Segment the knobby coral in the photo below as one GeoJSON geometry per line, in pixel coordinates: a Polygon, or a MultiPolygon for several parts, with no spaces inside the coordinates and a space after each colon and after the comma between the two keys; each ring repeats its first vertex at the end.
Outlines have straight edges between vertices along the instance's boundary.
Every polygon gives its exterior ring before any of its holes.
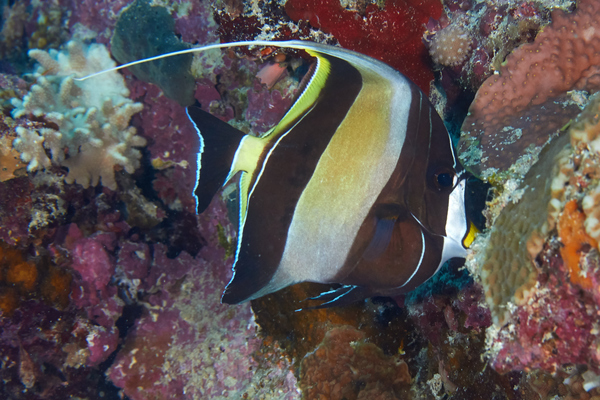
{"type": "MultiPolygon", "coordinates": [[[[598,140],[600,133],[600,94],[595,94],[566,132],[551,141],[539,156],[540,160],[533,166],[522,182],[521,189],[512,191],[512,199],[491,223],[490,233],[477,239],[467,263],[484,288],[486,300],[492,312],[494,324],[487,332],[490,358],[495,369],[504,372],[515,369],[540,368],[554,372],[565,363],[586,364],[595,371],[600,365],[600,357],[598,353],[597,316],[600,309],[600,296],[597,288],[600,283],[600,259],[598,255],[598,242],[600,155],[598,140]]],[[[504,207],[497,201],[491,204],[490,214],[497,214],[493,207],[504,207]]]]}
{"type": "Polygon", "coordinates": [[[449,25],[435,34],[431,40],[429,51],[434,61],[439,64],[446,66],[455,66],[461,64],[469,55],[472,45],[473,40],[467,30],[458,25],[449,25]]]}
{"type": "Polygon", "coordinates": [[[600,63],[600,3],[592,0],[581,0],[576,11],[570,14],[559,10],[552,12],[552,23],[540,32],[533,43],[525,44],[508,56],[505,63],[497,73],[486,80],[477,94],[464,123],[460,149],[471,152],[476,149],[480,152],[479,157],[465,161],[479,174],[489,167],[505,170],[516,161],[529,146],[540,146],[547,141],[548,135],[560,128],[580,111],[577,106],[566,104],[568,91],[577,90],[595,91],[600,89],[600,71],[597,67],[600,63]]]}
{"type": "Polygon", "coordinates": [[[85,187],[98,185],[100,178],[104,186],[114,190],[118,187],[114,177],[114,168],[119,167],[132,174],[140,164],[141,153],[135,147],[145,146],[146,140],[136,134],[135,128],[129,126],[130,117],[144,109],[142,105],[131,101],[122,76],[116,72],[105,73],[101,78],[94,78],[84,81],[75,81],[79,77],[116,66],[104,45],[96,44],[85,47],[80,43],[74,41],[67,43],[65,51],[30,50],[29,55],[41,64],[34,73],[36,82],[22,100],[12,99],[14,117],[31,116],[44,118],[48,127],[35,129],[20,126],[16,130],[18,136],[13,143],[14,148],[21,153],[22,160],[28,163],[29,172],[50,167],[54,163],[68,168],[69,172],[65,179],[67,183],[77,182],[85,187]]]}

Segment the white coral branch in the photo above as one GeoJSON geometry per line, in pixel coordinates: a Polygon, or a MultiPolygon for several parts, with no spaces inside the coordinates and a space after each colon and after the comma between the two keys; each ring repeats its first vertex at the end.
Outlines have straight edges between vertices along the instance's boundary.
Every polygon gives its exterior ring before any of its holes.
{"type": "Polygon", "coordinates": [[[81,76],[111,67],[115,65],[104,45],[95,44],[85,48],[78,42],[68,42],[66,52],[33,50],[28,53],[41,64],[34,75],[37,80],[23,100],[12,99],[14,118],[30,115],[44,117],[46,121],[56,125],[58,129],[27,129],[23,127],[17,130],[19,136],[14,142],[14,148],[21,153],[22,160],[29,163],[28,171],[47,168],[53,163],[68,167],[67,183],[78,183],[85,187],[98,184],[101,179],[103,185],[114,190],[117,186],[114,175],[115,166],[132,174],[139,165],[141,154],[135,147],[146,146],[146,140],[137,136],[135,129],[128,126],[132,116],[143,109],[143,104],[131,102],[123,77],[117,72],[108,73],[103,76],[101,83],[91,81],[75,82],[73,76],[81,76]],[[46,150],[50,151],[52,160],[46,155],[46,150]]]}

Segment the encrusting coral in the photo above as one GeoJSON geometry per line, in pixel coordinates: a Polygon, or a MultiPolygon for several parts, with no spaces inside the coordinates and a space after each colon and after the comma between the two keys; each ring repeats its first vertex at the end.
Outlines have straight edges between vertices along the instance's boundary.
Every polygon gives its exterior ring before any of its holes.
{"type": "Polygon", "coordinates": [[[600,89],[600,70],[596,67],[600,62],[600,3],[592,0],[581,0],[572,14],[559,10],[552,12],[552,23],[544,28],[537,36],[534,43],[525,44],[510,54],[498,72],[485,81],[475,97],[463,126],[460,149],[467,152],[462,158],[477,173],[482,173],[489,167],[504,170],[514,163],[528,146],[539,146],[545,143],[550,135],[563,126],[581,110],[567,92],[575,90],[594,91],[600,89]],[[475,148],[481,155],[470,160],[467,154],[473,154],[475,148]]]}
{"type": "MultiPolygon", "coordinates": [[[[521,190],[514,192],[512,198],[494,221],[482,250],[476,252],[481,257],[473,271],[478,276],[484,288],[486,300],[495,323],[501,325],[506,321],[510,308],[509,303],[520,305],[525,304],[531,291],[536,284],[538,272],[535,265],[535,259],[541,250],[545,238],[554,225],[548,223],[547,205],[551,199],[552,170],[557,154],[568,142],[565,136],[554,140],[540,156],[540,160],[532,168],[524,179],[521,190]]],[[[479,248],[481,242],[477,241],[475,248],[479,248]]]]}
{"type": "Polygon", "coordinates": [[[352,326],[339,326],[328,331],[320,345],[302,360],[300,376],[301,380],[300,385],[305,388],[305,392],[308,398],[349,399],[408,399],[412,398],[408,390],[411,379],[408,366],[398,355],[393,356],[385,355],[378,346],[365,340],[365,334],[352,326]]]}
{"type": "Polygon", "coordinates": [[[28,170],[32,171],[47,168],[54,163],[68,168],[69,172],[65,179],[67,183],[78,183],[85,187],[97,185],[100,179],[105,187],[115,190],[117,186],[114,176],[114,167],[121,167],[131,174],[140,164],[141,153],[135,147],[145,146],[145,139],[136,135],[136,129],[129,126],[130,117],[144,109],[140,103],[134,103],[128,98],[129,92],[121,75],[116,72],[105,73],[102,77],[81,82],[73,79],[116,66],[104,45],[96,44],[85,47],[80,43],[71,40],[66,46],[65,52],[32,50],[28,54],[41,64],[34,73],[36,82],[22,100],[13,99],[13,117],[31,116],[43,118],[48,123],[46,128],[31,129],[26,127],[16,127],[17,137],[13,143],[14,148],[21,153],[22,160],[29,163],[28,170]],[[50,150],[51,158],[45,153],[50,150]]]}
{"type": "Polygon", "coordinates": [[[540,368],[553,373],[565,363],[586,364],[595,371],[600,365],[598,354],[597,315],[600,309],[600,298],[597,288],[600,281],[600,259],[598,255],[598,230],[600,174],[600,149],[597,142],[600,135],[600,93],[590,97],[588,105],[571,124],[568,130],[552,140],[540,154],[539,159],[524,178],[520,190],[513,190],[509,203],[499,200],[491,203],[488,212],[499,216],[490,222],[491,227],[489,235],[483,235],[476,240],[473,253],[468,258],[467,265],[483,286],[486,300],[492,312],[494,325],[487,330],[489,356],[493,367],[500,372],[526,368],[540,368]],[[502,208],[499,214],[494,208],[502,208]]]}

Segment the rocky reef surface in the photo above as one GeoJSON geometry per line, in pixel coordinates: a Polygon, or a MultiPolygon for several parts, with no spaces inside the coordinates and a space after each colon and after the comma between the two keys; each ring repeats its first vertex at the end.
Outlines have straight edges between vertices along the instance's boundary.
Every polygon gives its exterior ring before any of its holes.
{"type": "Polygon", "coordinates": [[[596,0],[515,0],[255,1],[223,0],[49,1],[17,0],[1,2],[0,59],[0,398],[15,399],[226,399],[600,399],[600,94],[600,3],[596,0]],[[381,59],[401,71],[428,93],[455,137],[464,165],[491,187],[484,206],[470,210],[474,219],[485,220],[465,262],[452,260],[435,277],[413,292],[395,299],[375,298],[344,308],[297,310],[324,286],[303,283],[243,305],[220,305],[220,293],[230,278],[236,237],[228,214],[236,188],[227,186],[204,214],[197,216],[192,191],[195,186],[198,138],[181,105],[194,103],[243,131],[259,135],[275,125],[291,103],[310,61],[304,54],[263,48],[214,51],[106,74],[100,82],[75,78],[134,59],[213,42],[254,39],[304,39],[339,45],[381,59]]]}

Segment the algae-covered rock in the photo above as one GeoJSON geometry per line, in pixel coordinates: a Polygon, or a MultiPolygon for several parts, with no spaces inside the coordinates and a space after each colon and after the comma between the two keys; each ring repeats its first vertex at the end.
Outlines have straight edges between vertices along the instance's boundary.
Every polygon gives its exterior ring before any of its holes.
{"type": "MultiPolygon", "coordinates": [[[[121,13],[117,22],[111,42],[112,55],[121,63],[126,63],[170,52],[187,49],[189,45],[181,41],[174,33],[174,21],[165,7],[151,6],[147,0],[136,0],[121,13]]],[[[129,68],[137,78],[157,85],[162,89],[166,96],[175,100],[183,106],[194,104],[194,93],[195,81],[190,71],[193,55],[187,54],[137,65],[129,68]]]]}

